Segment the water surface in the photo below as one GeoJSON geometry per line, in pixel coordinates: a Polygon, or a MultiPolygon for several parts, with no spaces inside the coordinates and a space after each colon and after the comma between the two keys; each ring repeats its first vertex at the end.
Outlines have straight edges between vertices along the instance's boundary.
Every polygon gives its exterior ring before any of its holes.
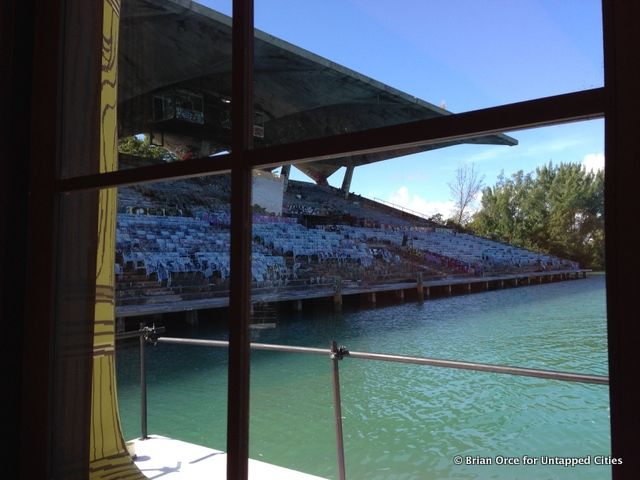
{"type": "MultiPolygon", "coordinates": [[[[496,454],[507,457],[580,456],[610,455],[608,387],[485,373],[353,359],[346,359],[340,362],[347,476],[356,479],[455,479],[494,478],[596,479],[611,477],[609,466],[457,466],[452,460],[455,455],[495,459],[496,454]]],[[[321,307],[294,314],[280,314],[275,329],[253,331],[256,342],[327,347],[334,338],[352,350],[422,356],[607,375],[606,322],[604,276],[592,276],[587,279],[430,300],[420,304],[410,302],[364,309],[346,308],[340,314],[321,307]]],[[[251,457],[329,478],[336,478],[336,470],[330,363],[327,358],[274,352],[252,353],[251,404],[251,457]]],[[[226,443],[226,350],[166,345],[148,348],[149,431],[224,450],[226,443]]],[[[139,435],[139,397],[137,343],[118,345],[118,385],[122,422],[127,439],[139,435]]],[[[168,335],[206,338],[227,338],[223,327],[203,323],[198,327],[173,328],[168,335]]]]}

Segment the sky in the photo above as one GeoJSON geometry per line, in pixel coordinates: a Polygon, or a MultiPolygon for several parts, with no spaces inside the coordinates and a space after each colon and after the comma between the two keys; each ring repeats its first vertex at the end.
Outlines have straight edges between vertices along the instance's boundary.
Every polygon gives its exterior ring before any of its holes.
{"type": "MultiPolygon", "coordinates": [[[[255,0],[255,23],[257,28],[431,103],[455,113],[603,86],[602,21],[599,0],[255,0]]],[[[529,172],[546,163],[580,162],[590,169],[604,168],[604,125],[602,119],[509,133],[520,142],[517,146],[467,145],[445,148],[355,168],[351,191],[370,198],[379,198],[429,214],[441,213],[446,217],[452,209],[448,184],[453,178],[456,167],[472,162],[484,177],[484,184],[492,186],[501,172],[508,176],[519,170],[529,172]]],[[[202,3],[230,14],[230,0],[209,0],[202,3]]],[[[328,179],[333,186],[341,186],[343,172],[342,168],[328,179]]],[[[309,181],[302,173],[293,169],[291,178],[309,181]]]]}

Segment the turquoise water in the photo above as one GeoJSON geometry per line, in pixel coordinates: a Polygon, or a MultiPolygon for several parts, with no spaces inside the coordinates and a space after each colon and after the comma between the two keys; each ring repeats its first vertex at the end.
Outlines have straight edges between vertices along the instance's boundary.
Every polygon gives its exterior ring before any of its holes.
{"type": "MultiPolygon", "coordinates": [[[[458,370],[351,359],[340,362],[347,476],[354,479],[459,479],[492,478],[597,479],[611,477],[610,467],[593,465],[596,455],[610,456],[608,387],[458,370]],[[497,455],[516,458],[550,456],[591,456],[592,466],[495,465],[497,455]],[[494,465],[456,466],[452,460],[455,455],[490,458],[494,465]]],[[[406,303],[335,313],[321,307],[279,318],[275,329],[254,331],[256,342],[328,347],[333,337],[352,350],[424,356],[607,375],[607,360],[604,276],[592,276],[587,279],[430,300],[422,304],[406,303]]],[[[336,478],[330,361],[323,357],[256,351],[252,355],[251,426],[251,457],[329,478],[336,478]]],[[[164,345],[148,348],[149,431],[222,450],[226,446],[226,350],[164,345]]],[[[137,343],[118,346],[118,385],[123,428],[128,439],[139,435],[139,397],[137,343]]],[[[204,325],[167,332],[172,336],[226,338],[221,327],[204,325]]]]}

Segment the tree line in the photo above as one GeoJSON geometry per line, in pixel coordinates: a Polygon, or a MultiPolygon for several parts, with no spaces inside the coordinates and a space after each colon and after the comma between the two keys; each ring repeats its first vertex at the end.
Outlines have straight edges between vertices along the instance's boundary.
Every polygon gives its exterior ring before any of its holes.
{"type": "Polygon", "coordinates": [[[493,187],[487,187],[482,190],[481,206],[465,226],[467,230],[471,230],[474,234],[579,262],[583,268],[604,269],[604,174],[602,170],[594,173],[578,163],[562,163],[556,166],[550,163],[526,174],[521,170],[507,178],[502,173],[493,187]]]}

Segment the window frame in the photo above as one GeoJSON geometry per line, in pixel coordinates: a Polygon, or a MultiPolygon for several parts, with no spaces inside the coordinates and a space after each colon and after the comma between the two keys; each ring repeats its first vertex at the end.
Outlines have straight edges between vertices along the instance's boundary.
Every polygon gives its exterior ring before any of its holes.
{"type": "MultiPolygon", "coordinates": [[[[230,328],[228,430],[228,479],[246,479],[248,470],[249,386],[249,329],[251,221],[250,209],[251,171],[255,168],[328,158],[351,153],[371,152],[440,140],[543,126],[601,117],[605,117],[605,168],[607,299],[612,439],[612,455],[625,458],[625,467],[613,468],[614,479],[632,478],[633,436],[638,429],[638,396],[628,383],[636,370],[633,339],[635,326],[629,317],[637,287],[638,257],[624,254],[634,252],[634,245],[625,228],[628,220],[638,213],[633,202],[634,178],[640,178],[633,122],[639,105],[637,87],[638,48],[628,48],[636,38],[634,19],[640,18],[639,4],[622,0],[602,0],[605,87],[495,107],[433,119],[278,146],[252,149],[253,0],[233,0],[233,56],[232,153],[215,157],[99,174],[57,179],[51,152],[57,157],[63,138],[60,97],[65,78],[77,81],[83,70],[99,63],[100,47],[90,41],[94,48],[87,53],[85,42],[75,42],[65,47],[64,40],[79,34],[92,38],[91,28],[102,24],[101,9],[79,0],[52,0],[48,2],[30,1],[34,8],[33,29],[15,33],[18,39],[33,41],[33,51],[22,52],[33,56],[32,88],[31,135],[28,162],[30,173],[26,266],[24,332],[40,331],[36,337],[25,334],[23,348],[23,409],[21,450],[23,475],[46,479],[51,469],[53,392],[50,371],[42,373],[42,362],[50,361],[54,324],[53,293],[57,228],[55,222],[58,198],[73,192],[226,172],[232,173],[230,318],[234,319],[230,328]],[[87,62],[71,71],[63,59],[75,56],[87,62]],[[47,453],[35,463],[28,452],[35,448],[47,453]],[[29,385],[24,380],[45,375],[39,385],[29,385]]],[[[99,90],[91,85],[83,90],[92,107],[99,90]]],[[[86,390],[78,402],[90,394],[90,385],[84,385],[86,390]]],[[[87,128],[94,127],[96,119],[92,117],[87,128]]],[[[6,98],[11,90],[3,89],[6,98]]]]}

